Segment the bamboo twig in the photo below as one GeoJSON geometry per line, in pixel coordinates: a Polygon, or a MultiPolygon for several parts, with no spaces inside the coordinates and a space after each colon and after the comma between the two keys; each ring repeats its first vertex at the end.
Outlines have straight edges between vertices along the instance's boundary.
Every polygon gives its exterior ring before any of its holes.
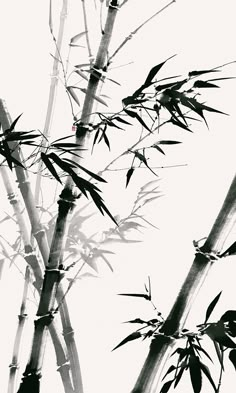
{"type": "MultiPolygon", "coordinates": [[[[134,30],[130,33],[118,47],[114,52],[109,58],[108,60],[108,64],[110,64],[112,59],[116,56],[119,51],[126,45],[128,41],[132,39],[134,35],[138,33],[138,31],[142,28],[158,15],[166,9],[171,5],[177,1],[175,0],[173,0],[170,2],[165,6],[161,9],[159,10],[146,20],[134,30]]],[[[126,1],[122,2],[125,3],[125,2],[126,1]]]]}
{"type": "MultiPolygon", "coordinates": [[[[57,89],[58,85],[58,78],[60,61],[59,61],[58,57],[61,51],[64,32],[66,18],[67,16],[68,0],[63,0],[63,3],[60,16],[60,21],[58,34],[57,41],[55,38],[52,30],[52,26],[50,26],[51,32],[53,36],[53,39],[56,43],[56,47],[54,56],[50,87],[48,101],[46,116],[43,132],[44,137],[42,138],[41,147],[41,152],[45,153],[46,149],[46,142],[50,135],[50,131],[53,118],[53,114],[56,98],[57,89]]],[[[36,181],[35,194],[35,202],[37,206],[39,202],[40,191],[41,185],[41,174],[43,166],[42,160],[40,160],[38,166],[36,181]]]]}
{"type": "Polygon", "coordinates": [[[222,207],[206,241],[201,248],[197,248],[195,258],[187,276],[183,284],[175,302],[166,320],[160,330],[160,334],[152,340],[148,355],[138,378],[132,393],[156,393],[159,380],[162,370],[178,339],[179,333],[184,327],[185,323],[194,301],[214,262],[221,253],[226,239],[236,222],[236,176],[235,176],[230,187],[222,207]]]}

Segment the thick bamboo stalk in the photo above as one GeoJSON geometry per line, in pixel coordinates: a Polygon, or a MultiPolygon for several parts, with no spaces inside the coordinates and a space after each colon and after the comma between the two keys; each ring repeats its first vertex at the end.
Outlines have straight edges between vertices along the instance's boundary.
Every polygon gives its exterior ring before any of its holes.
{"type": "MultiPolygon", "coordinates": [[[[56,98],[58,83],[58,79],[60,60],[61,51],[65,25],[66,18],[67,16],[68,0],[63,0],[63,3],[60,16],[60,21],[57,39],[55,42],[56,46],[54,57],[49,94],[47,109],[45,122],[43,132],[44,137],[42,138],[41,147],[41,152],[45,153],[46,149],[46,142],[50,135],[50,130],[53,118],[54,109],[56,98]]],[[[41,174],[43,166],[42,160],[40,160],[38,166],[36,182],[35,193],[35,200],[36,206],[39,202],[39,200],[41,185],[41,181],[42,177],[41,174]]],[[[50,26],[51,30],[53,28],[50,26]]]]}
{"type": "MultiPolygon", "coordinates": [[[[27,172],[26,170],[20,167],[15,167],[15,169],[20,189],[26,206],[32,229],[33,235],[35,236],[39,249],[44,260],[44,264],[46,265],[49,257],[49,248],[46,236],[45,231],[40,222],[39,215],[34,200],[27,172]]],[[[64,349],[61,343],[61,338],[57,333],[54,324],[51,324],[49,328],[53,340],[57,358],[57,364],[63,381],[67,383],[67,387],[66,392],[71,393],[71,388],[69,372],[67,361],[68,361],[67,356],[63,353],[64,349]]],[[[68,352],[68,355],[72,365],[77,361],[73,374],[76,381],[79,378],[80,372],[78,356],[74,339],[72,336],[68,352]]],[[[66,299],[65,298],[61,305],[60,312],[63,328],[63,334],[65,335],[67,331],[72,331],[66,299]],[[67,319],[63,318],[66,314],[67,319]]],[[[0,99],[0,122],[4,131],[9,128],[12,122],[6,106],[5,101],[0,99]]],[[[37,257],[32,252],[32,247],[28,245],[25,249],[27,254],[25,258],[28,258],[28,262],[35,262],[30,259],[37,257]]],[[[19,147],[14,145],[9,147],[14,150],[15,158],[22,163],[22,160],[19,147]]],[[[63,287],[60,285],[58,293],[58,301],[59,303],[64,296],[63,287]]],[[[37,263],[33,264],[37,267],[37,263]]]]}
{"type": "Polygon", "coordinates": [[[202,247],[196,250],[196,256],[174,304],[166,320],[160,330],[160,334],[152,340],[148,355],[138,378],[132,393],[157,393],[157,389],[162,370],[178,339],[179,332],[183,329],[186,320],[201,286],[205,280],[213,263],[217,260],[217,256],[221,254],[223,246],[236,221],[236,177],[235,175],[222,207],[207,239],[202,247]]]}
{"type": "Polygon", "coordinates": [[[12,361],[9,367],[10,367],[9,379],[8,388],[8,393],[15,393],[17,372],[18,367],[19,355],[21,343],[24,327],[27,317],[26,309],[26,305],[29,287],[30,281],[30,271],[28,265],[26,268],[25,277],[25,281],[24,285],[22,301],[20,311],[20,313],[18,317],[18,324],[14,345],[13,352],[12,361]]]}

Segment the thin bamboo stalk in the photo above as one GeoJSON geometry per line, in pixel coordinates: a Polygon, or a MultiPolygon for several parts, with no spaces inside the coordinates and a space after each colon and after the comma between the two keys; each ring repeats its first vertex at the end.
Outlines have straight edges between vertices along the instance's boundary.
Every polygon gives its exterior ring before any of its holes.
{"type": "MultiPolygon", "coordinates": [[[[53,118],[54,108],[55,104],[58,85],[58,81],[59,67],[60,63],[59,59],[61,52],[64,33],[66,18],[67,16],[68,0],[63,0],[62,8],[60,15],[60,21],[57,39],[58,40],[54,39],[56,46],[54,57],[51,79],[47,109],[45,122],[43,132],[43,136],[41,144],[41,152],[45,153],[46,149],[46,142],[50,135],[50,131],[53,118]]],[[[40,159],[38,166],[36,181],[35,192],[35,204],[38,205],[40,193],[42,176],[41,175],[43,167],[43,163],[40,159]]],[[[52,26],[50,26],[52,35],[53,33],[52,26]]]]}
{"type": "MultiPolygon", "coordinates": [[[[28,213],[33,233],[35,237],[44,260],[45,265],[47,264],[49,249],[46,236],[45,231],[40,222],[38,211],[35,205],[27,171],[20,167],[15,167],[15,169],[19,185],[28,213]]],[[[67,361],[67,357],[64,353],[65,349],[61,342],[61,338],[56,331],[54,324],[51,324],[49,328],[53,339],[55,351],[56,351],[58,369],[60,372],[63,382],[67,384],[66,392],[71,393],[72,388],[71,386],[68,366],[67,361]]],[[[6,105],[4,101],[0,99],[0,122],[4,131],[10,127],[12,121],[9,113],[8,113],[6,105]]],[[[68,331],[72,331],[69,315],[67,304],[64,298],[60,311],[64,335],[68,331]],[[67,319],[63,318],[66,314],[67,319]]],[[[72,359],[72,364],[74,364],[75,360],[78,360],[78,356],[74,339],[72,337],[68,353],[69,359],[72,359]]],[[[10,148],[12,149],[16,159],[22,164],[22,158],[20,150],[18,146],[11,145],[10,148]]],[[[31,259],[36,257],[34,253],[32,253],[32,247],[28,245],[25,249],[28,255],[26,255],[27,262],[31,262],[31,259]]],[[[64,291],[61,284],[58,293],[58,302],[64,297],[64,291]]],[[[78,378],[77,374],[77,370],[79,370],[79,361],[76,368],[76,378],[78,378]]],[[[18,223],[22,223],[21,219],[18,223]]],[[[38,266],[35,262],[34,266],[38,266]]],[[[22,232],[25,229],[21,228],[22,232]]],[[[12,196],[13,192],[11,192],[12,196]]]]}
{"type": "Polygon", "coordinates": [[[206,241],[202,247],[196,250],[195,258],[187,276],[184,282],[173,306],[157,337],[152,340],[148,354],[132,393],[156,393],[160,376],[167,360],[171,353],[179,337],[179,333],[183,328],[194,301],[213,264],[217,260],[217,256],[221,254],[225,242],[236,221],[236,176],[235,176],[230,187],[222,207],[206,241]]]}
{"type": "Polygon", "coordinates": [[[9,367],[10,367],[9,379],[8,388],[8,393],[15,393],[16,386],[17,380],[17,374],[19,358],[19,355],[21,343],[23,332],[27,317],[26,308],[27,299],[30,282],[30,270],[28,266],[26,267],[24,287],[23,291],[23,295],[21,304],[20,313],[18,317],[18,324],[14,345],[13,352],[12,361],[9,367]]]}

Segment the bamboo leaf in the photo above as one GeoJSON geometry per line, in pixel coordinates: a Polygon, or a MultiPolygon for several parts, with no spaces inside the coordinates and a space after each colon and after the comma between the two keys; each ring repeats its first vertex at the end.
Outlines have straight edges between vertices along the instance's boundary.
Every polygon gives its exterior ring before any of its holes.
{"type": "Polygon", "coordinates": [[[87,33],[86,32],[85,30],[84,32],[82,32],[72,37],[70,41],[70,44],[74,44],[76,42],[87,33]]]}
{"type": "Polygon", "coordinates": [[[168,374],[169,374],[175,370],[176,370],[176,367],[173,365],[171,365],[163,377],[162,380],[164,380],[168,374]]]}
{"type": "Polygon", "coordinates": [[[163,62],[155,66],[150,70],[146,79],[144,83],[144,86],[147,87],[151,85],[153,80],[156,75],[167,61],[174,57],[176,55],[171,56],[171,57],[167,59],[163,62]]]}
{"type": "Polygon", "coordinates": [[[117,294],[121,296],[136,297],[143,298],[147,300],[150,300],[150,296],[146,294],[138,294],[130,293],[124,294],[126,293],[120,293],[122,294],[117,294]]]}
{"type": "Polygon", "coordinates": [[[206,351],[207,350],[203,350],[205,349],[203,348],[199,345],[193,345],[194,348],[198,351],[203,353],[207,356],[210,361],[211,359],[211,362],[213,362],[210,356],[206,351]]]}
{"type": "Polygon", "coordinates": [[[205,328],[205,333],[213,340],[217,341],[219,344],[224,346],[228,348],[236,348],[236,344],[234,342],[227,333],[225,329],[224,322],[221,320],[216,323],[213,323],[208,326],[206,330],[205,328]]]}
{"type": "Polygon", "coordinates": [[[214,341],[213,342],[216,352],[219,362],[223,370],[224,370],[223,357],[222,351],[222,347],[218,342],[214,341]]]}
{"type": "Polygon", "coordinates": [[[134,332],[128,336],[123,340],[114,348],[111,350],[113,351],[118,348],[124,345],[129,342],[139,338],[143,335],[139,332],[134,332]]]}
{"type": "Polygon", "coordinates": [[[134,172],[135,169],[136,168],[132,167],[127,171],[126,178],[126,189],[134,172]]]}
{"type": "Polygon", "coordinates": [[[165,153],[161,147],[159,146],[157,145],[159,144],[155,144],[150,147],[157,149],[160,153],[162,153],[164,156],[165,154],[165,153]]]}
{"type": "Polygon", "coordinates": [[[189,77],[198,76],[208,73],[214,72],[218,72],[221,70],[211,69],[210,69],[208,70],[192,71],[188,73],[188,75],[189,77]]]}
{"type": "Polygon", "coordinates": [[[64,142],[66,143],[53,143],[52,142],[51,147],[62,148],[67,148],[71,149],[68,151],[75,150],[85,150],[80,148],[81,145],[79,145],[75,143],[68,143],[64,142]]]}
{"type": "Polygon", "coordinates": [[[222,290],[212,301],[209,305],[207,309],[205,319],[204,324],[207,323],[207,322],[215,307],[218,302],[220,297],[222,293],[222,290]]]}
{"type": "Polygon", "coordinates": [[[58,181],[62,184],[61,180],[54,167],[50,161],[50,160],[46,154],[42,152],[41,155],[42,160],[49,171],[57,181],[58,181]]]}
{"type": "Polygon", "coordinates": [[[169,380],[171,381],[167,381],[162,387],[160,391],[160,393],[167,393],[169,390],[174,380],[169,380]]]}
{"type": "Polygon", "coordinates": [[[194,82],[193,88],[218,88],[220,87],[207,81],[204,81],[198,80],[194,82]]]}
{"type": "Polygon", "coordinates": [[[229,354],[229,358],[233,365],[236,371],[236,350],[234,349],[230,351],[229,354]]]}
{"type": "Polygon", "coordinates": [[[139,318],[136,318],[136,319],[124,322],[122,323],[127,323],[142,324],[147,324],[147,322],[139,318]]]}
{"type": "Polygon", "coordinates": [[[174,388],[176,388],[176,387],[180,381],[184,372],[185,368],[185,366],[182,366],[177,374],[175,380],[174,388]]]}
{"type": "Polygon", "coordinates": [[[66,89],[71,96],[77,104],[79,107],[80,105],[80,103],[78,98],[73,89],[73,86],[67,86],[67,87],[66,89]]]}
{"type": "Polygon", "coordinates": [[[189,364],[189,371],[192,385],[194,393],[200,393],[202,385],[201,364],[200,366],[200,364],[199,357],[194,355],[190,355],[189,364]]]}
{"type": "Polygon", "coordinates": [[[211,376],[211,374],[207,366],[201,362],[200,361],[200,365],[201,369],[204,373],[208,379],[212,386],[215,392],[216,393],[217,393],[217,389],[215,384],[211,376]]]}
{"type": "Polygon", "coordinates": [[[67,159],[66,160],[72,164],[74,163],[75,165],[86,173],[90,176],[97,180],[98,181],[106,183],[107,181],[98,175],[92,172],[81,165],[72,161],[73,160],[67,159]]]}
{"type": "Polygon", "coordinates": [[[12,123],[9,129],[4,132],[13,131],[14,130],[16,125],[18,121],[22,115],[23,113],[19,115],[12,123]]]}
{"type": "Polygon", "coordinates": [[[171,145],[176,144],[183,143],[179,141],[163,140],[162,140],[156,143],[158,144],[171,145]]]}
{"type": "Polygon", "coordinates": [[[85,94],[87,94],[89,95],[99,102],[100,103],[108,107],[108,104],[102,99],[96,95],[89,92],[87,93],[87,89],[83,88],[75,87],[80,90],[85,94]]]}
{"type": "Polygon", "coordinates": [[[139,115],[139,114],[135,112],[130,110],[124,109],[124,110],[130,117],[135,118],[139,121],[142,126],[150,132],[152,131],[150,129],[139,115]]]}
{"type": "Polygon", "coordinates": [[[170,120],[170,121],[172,124],[184,129],[190,132],[192,132],[189,128],[178,119],[177,120],[172,117],[170,120]]]}
{"type": "Polygon", "coordinates": [[[226,322],[232,321],[236,321],[236,311],[234,310],[230,310],[226,311],[221,317],[220,320],[226,322]]]}
{"type": "Polygon", "coordinates": [[[234,242],[229,248],[220,255],[220,257],[224,257],[230,255],[228,256],[232,255],[236,255],[236,242],[234,242]]]}
{"type": "Polygon", "coordinates": [[[124,124],[131,125],[133,125],[127,121],[119,116],[115,116],[117,117],[113,118],[113,120],[116,120],[124,124]]]}

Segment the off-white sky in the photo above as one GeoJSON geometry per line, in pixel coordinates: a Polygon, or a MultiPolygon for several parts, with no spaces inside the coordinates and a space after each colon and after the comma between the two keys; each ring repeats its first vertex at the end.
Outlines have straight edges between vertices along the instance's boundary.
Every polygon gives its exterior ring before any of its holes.
{"type": "MultiPolygon", "coordinates": [[[[161,181],[160,186],[165,196],[153,204],[146,215],[159,227],[159,231],[150,229],[144,230],[144,242],[134,247],[115,247],[116,255],[111,259],[116,273],[112,274],[101,266],[101,278],[81,281],[71,292],[69,300],[73,309],[72,314],[82,365],[86,393],[103,392],[130,393],[144,359],[149,343],[133,343],[111,353],[111,349],[124,337],[131,332],[132,327],[120,323],[136,317],[154,317],[151,307],[140,300],[132,300],[115,296],[118,292],[141,291],[147,275],[151,276],[155,304],[165,317],[173,302],[179,287],[193,259],[192,239],[197,240],[207,235],[215,218],[235,172],[235,95],[236,81],[221,82],[222,89],[215,90],[207,95],[208,104],[228,113],[230,117],[214,115],[208,116],[210,132],[203,126],[197,127],[195,135],[186,135],[179,130],[165,135],[182,140],[184,145],[169,149],[167,158],[157,157],[157,165],[188,163],[187,167],[160,170],[161,181]]],[[[118,79],[123,87],[108,90],[115,95],[115,105],[119,105],[120,99],[129,94],[141,84],[151,67],[174,54],[178,55],[168,63],[162,73],[163,77],[170,75],[186,74],[189,70],[206,69],[235,60],[235,2],[231,0],[221,2],[198,0],[178,0],[133,38],[117,58],[115,66],[134,61],[131,65],[113,70],[110,77],[118,79]]],[[[50,78],[52,60],[49,53],[54,51],[48,28],[48,2],[9,0],[1,4],[1,14],[0,35],[1,39],[0,96],[5,99],[13,118],[24,112],[19,126],[23,129],[43,128],[50,78]]],[[[15,278],[13,287],[9,284],[12,275],[18,277],[16,272],[6,270],[1,285],[2,316],[0,349],[0,378],[2,391],[6,392],[8,372],[18,310],[16,304],[21,295],[21,287],[15,278]]],[[[224,292],[216,319],[226,309],[235,308],[234,294],[235,260],[231,258],[217,266],[209,279],[197,304],[193,320],[197,322],[214,296],[224,287],[224,292]]],[[[142,21],[167,3],[163,1],[145,0],[129,0],[128,4],[120,11],[114,38],[114,47],[142,21]]],[[[55,137],[70,129],[71,121],[68,103],[62,88],[58,94],[53,130],[55,137]]],[[[126,202],[131,203],[131,192],[125,190],[118,174],[117,181],[107,195],[113,214],[125,210],[126,202]]],[[[82,31],[80,1],[70,0],[67,34],[68,39],[82,31]]],[[[45,376],[42,382],[42,393],[48,393],[47,377],[54,389],[53,380],[57,381],[57,374],[45,366],[45,376]]],[[[222,76],[236,76],[236,71],[234,64],[223,69],[222,76]]],[[[55,30],[61,1],[53,1],[55,30]]],[[[74,55],[75,62],[84,63],[85,53],[77,51],[74,55]]],[[[230,376],[222,388],[222,393],[227,393],[230,384],[236,383],[230,376]]],[[[143,170],[139,180],[144,182],[151,179],[143,170]]],[[[189,391],[190,387],[180,385],[180,392],[189,391]]],[[[47,365],[53,364],[49,353],[46,357],[47,365]]],[[[107,180],[114,179],[115,172],[107,176],[107,180]]],[[[57,393],[63,392],[59,382],[57,393]]],[[[232,366],[228,366],[232,373],[232,366]]]]}

